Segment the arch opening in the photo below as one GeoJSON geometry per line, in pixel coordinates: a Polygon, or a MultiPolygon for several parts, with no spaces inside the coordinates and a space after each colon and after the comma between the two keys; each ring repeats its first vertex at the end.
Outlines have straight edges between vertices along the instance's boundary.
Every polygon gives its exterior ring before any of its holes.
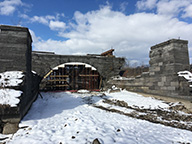
{"type": "Polygon", "coordinates": [[[54,68],[48,73],[44,77],[41,83],[41,90],[46,91],[74,91],[84,89],[88,90],[97,91],[101,89],[102,78],[96,68],[90,65],[85,63],[75,62],[72,62],[68,63],[62,64],[54,68]]]}

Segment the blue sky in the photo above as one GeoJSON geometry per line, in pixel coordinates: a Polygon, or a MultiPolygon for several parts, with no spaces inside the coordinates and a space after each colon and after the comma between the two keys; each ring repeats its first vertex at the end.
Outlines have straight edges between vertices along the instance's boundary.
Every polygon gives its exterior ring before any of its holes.
{"type": "Polygon", "coordinates": [[[33,50],[46,51],[52,51],[56,53],[65,55],[74,54],[99,54],[111,48],[115,48],[115,56],[126,57],[128,61],[136,64],[146,63],[147,65],[149,59],[148,56],[150,47],[158,43],[174,38],[181,38],[189,41],[189,47],[190,59],[192,60],[191,56],[192,44],[192,0],[113,0],[56,0],[52,1],[48,0],[33,0],[29,1],[25,0],[0,0],[0,24],[16,25],[28,27],[31,33],[33,40],[33,50]]]}

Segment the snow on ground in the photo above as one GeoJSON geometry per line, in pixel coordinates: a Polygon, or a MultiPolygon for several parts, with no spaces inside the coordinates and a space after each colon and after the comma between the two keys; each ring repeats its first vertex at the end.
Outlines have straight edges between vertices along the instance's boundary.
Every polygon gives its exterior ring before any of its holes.
{"type": "Polygon", "coordinates": [[[107,95],[108,99],[112,99],[111,100],[113,99],[122,100],[128,103],[129,106],[134,106],[132,107],[136,106],[140,108],[151,109],[165,108],[169,106],[169,105],[165,103],[162,101],[149,97],[145,97],[136,93],[131,92],[124,90],[120,91],[122,92],[112,93],[106,93],[106,97],[107,95]]]}
{"type": "Polygon", "coordinates": [[[8,87],[12,87],[17,86],[24,81],[22,79],[24,76],[23,72],[19,71],[6,71],[8,72],[0,73],[0,104],[4,105],[5,104],[12,106],[10,107],[15,107],[16,105],[17,104],[18,104],[20,100],[17,98],[21,96],[22,92],[20,91],[9,88],[5,88],[8,87]]]}
{"type": "Polygon", "coordinates": [[[37,100],[32,106],[28,114],[24,118],[20,124],[21,129],[8,140],[8,144],[24,144],[28,143],[33,144],[60,144],[91,144],[97,137],[102,144],[166,144],[188,143],[192,142],[192,132],[190,131],[164,126],[165,125],[151,123],[147,121],[131,118],[127,116],[115,113],[109,112],[93,107],[91,104],[101,103],[102,97],[110,97],[112,99],[122,99],[128,102],[128,104],[132,104],[140,106],[150,107],[158,107],[159,104],[162,108],[167,106],[162,103],[164,102],[149,98],[144,98],[143,96],[133,93],[125,91],[114,93],[110,94],[105,92],[105,96],[99,93],[86,94],[70,93],[61,92],[53,93],[42,93],[44,99],[38,98],[37,100]]]}

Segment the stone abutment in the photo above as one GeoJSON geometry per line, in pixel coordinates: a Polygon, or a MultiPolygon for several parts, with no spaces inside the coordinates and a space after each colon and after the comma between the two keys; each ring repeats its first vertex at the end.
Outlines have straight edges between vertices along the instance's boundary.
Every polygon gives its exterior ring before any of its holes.
{"type": "Polygon", "coordinates": [[[171,97],[174,97],[188,99],[192,99],[192,97],[190,93],[190,89],[189,84],[183,77],[178,77],[178,76],[177,72],[186,70],[189,71],[190,67],[189,62],[188,45],[188,41],[184,40],[176,39],[172,39],[165,42],[152,46],[149,55],[150,58],[149,65],[150,63],[149,72],[145,72],[141,74],[141,75],[134,78],[128,79],[112,79],[108,82],[109,86],[114,84],[117,86],[124,88],[131,91],[140,92],[159,95],[171,97]]]}

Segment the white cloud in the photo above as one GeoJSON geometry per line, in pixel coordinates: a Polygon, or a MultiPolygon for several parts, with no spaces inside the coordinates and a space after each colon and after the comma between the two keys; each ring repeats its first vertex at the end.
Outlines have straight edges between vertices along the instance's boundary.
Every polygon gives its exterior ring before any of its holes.
{"type": "Polygon", "coordinates": [[[42,51],[47,51],[54,52],[58,54],[69,55],[84,55],[92,53],[98,53],[98,49],[101,53],[102,51],[98,48],[104,47],[108,46],[107,45],[99,43],[95,43],[89,40],[81,39],[70,39],[66,41],[59,41],[50,39],[46,41],[42,40],[38,40],[40,41],[34,43],[35,50],[42,51]],[[90,50],[91,49],[93,50],[90,50]]]}
{"type": "MultiPolygon", "coordinates": [[[[59,32],[60,36],[68,39],[65,41],[59,41],[48,39],[50,40],[44,41],[40,40],[34,44],[36,50],[54,51],[60,54],[81,54],[94,53],[99,54],[106,50],[110,49],[112,46],[115,50],[115,55],[120,56],[127,57],[128,60],[138,60],[147,62],[150,47],[156,44],[167,40],[173,38],[179,38],[184,39],[192,41],[191,34],[192,36],[192,25],[178,20],[178,19],[156,14],[148,13],[139,13],[130,15],[126,15],[121,12],[113,11],[109,6],[105,6],[98,10],[89,12],[85,14],[78,12],[74,13],[74,20],[75,22],[70,25],[68,23],[67,27],[72,26],[67,32],[59,32]]],[[[188,46],[192,47],[191,44],[188,46]]]]}
{"type": "Polygon", "coordinates": [[[64,31],[66,29],[66,25],[65,22],[63,22],[59,20],[60,18],[66,16],[62,13],[60,14],[58,13],[55,15],[51,15],[41,16],[37,16],[29,17],[29,16],[25,14],[21,14],[19,15],[20,17],[25,19],[29,21],[31,23],[39,23],[44,25],[49,26],[50,29],[53,30],[60,31],[64,31]]]}
{"type": "Polygon", "coordinates": [[[13,14],[18,6],[20,6],[24,5],[21,0],[5,0],[1,2],[0,3],[0,15],[8,15],[13,14]]]}
{"type": "Polygon", "coordinates": [[[178,0],[162,1],[162,0],[158,2],[157,7],[157,12],[160,14],[171,16],[171,17],[178,16],[178,15],[180,12],[184,12],[185,7],[186,7],[191,3],[192,5],[192,1],[190,0],[178,0]]]}
{"type": "Polygon", "coordinates": [[[181,18],[192,17],[192,7],[191,9],[192,4],[192,0],[141,0],[137,2],[136,5],[139,11],[140,10],[152,10],[152,9],[156,10],[156,13],[171,17],[181,17],[179,16],[183,17],[181,18]]]}
{"type": "Polygon", "coordinates": [[[128,5],[128,2],[122,2],[120,5],[120,9],[123,13],[125,11],[128,5]]]}
{"type": "MultiPolygon", "coordinates": [[[[48,15],[46,16],[34,16],[31,18],[28,17],[32,23],[33,22],[37,22],[45,25],[49,25],[49,21],[52,20],[56,19],[55,18],[54,16],[48,15]]],[[[26,17],[26,18],[27,18],[27,17],[26,17]]]]}
{"type": "Polygon", "coordinates": [[[140,10],[152,9],[156,7],[156,4],[157,0],[140,0],[142,1],[138,1],[136,4],[137,8],[140,10]]]}
{"type": "Polygon", "coordinates": [[[61,24],[61,22],[59,22],[59,20],[60,18],[65,16],[63,13],[59,14],[58,12],[56,15],[52,15],[40,16],[34,16],[30,18],[30,17],[24,14],[20,15],[20,17],[30,20],[30,22],[35,23],[33,22],[40,23],[46,25],[48,25],[49,27],[50,23],[50,22],[54,22],[54,21],[61,24]]]}
{"type": "Polygon", "coordinates": [[[192,4],[190,5],[189,5],[185,8],[184,12],[185,10],[185,14],[183,14],[184,19],[185,18],[188,17],[192,18],[192,4]]]}
{"type": "Polygon", "coordinates": [[[59,21],[53,21],[51,20],[49,24],[50,29],[53,30],[59,30],[64,31],[66,26],[67,25],[63,22],[59,21]]]}
{"type": "Polygon", "coordinates": [[[29,16],[25,14],[21,14],[21,12],[18,16],[25,19],[29,19],[29,16]]]}
{"type": "Polygon", "coordinates": [[[41,38],[36,36],[35,33],[35,32],[30,29],[29,31],[32,37],[33,43],[36,43],[42,40],[41,38]]]}

